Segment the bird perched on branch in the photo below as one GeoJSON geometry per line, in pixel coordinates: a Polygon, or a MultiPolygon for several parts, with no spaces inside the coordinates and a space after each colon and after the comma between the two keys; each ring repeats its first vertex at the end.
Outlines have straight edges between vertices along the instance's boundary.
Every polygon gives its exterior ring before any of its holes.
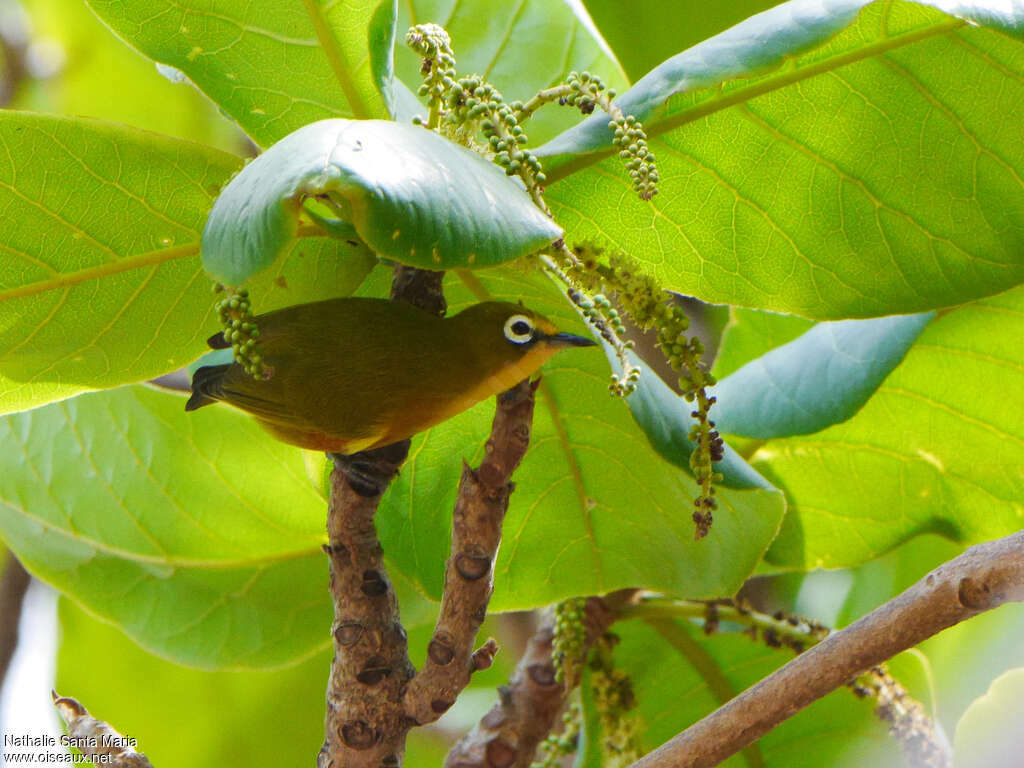
{"type": "MultiPolygon", "coordinates": [[[[341,454],[351,454],[393,444],[431,427],[534,374],[554,353],[565,347],[595,345],[592,340],[558,331],[546,318],[520,305],[502,302],[483,302],[444,319],[404,303],[368,298],[341,298],[285,308],[254,318],[265,379],[252,376],[240,363],[201,367],[195,372],[186,411],[222,401],[252,415],[276,438],[299,447],[341,454]]],[[[207,340],[214,350],[232,346],[221,332],[207,340]]]]}

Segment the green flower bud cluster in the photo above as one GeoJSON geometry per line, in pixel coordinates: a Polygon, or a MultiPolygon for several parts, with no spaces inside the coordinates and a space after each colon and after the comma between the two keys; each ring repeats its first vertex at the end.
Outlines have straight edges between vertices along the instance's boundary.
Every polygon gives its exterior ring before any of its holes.
{"type": "Polygon", "coordinates": [[[552,659],[556,672],[556,680],[568,689],[577,686],[585,658],[586,642],[586,630],[584,622],[586,598],[571,598],[556,604],[554,611],[554,631],[552,643],[552,659]]]}
{"type": "Polygon", "coordinates": [[[447,92],[445,103],[448,120],[455,125],[473,125],[482,133],[493,161],[504,169],[508,176],[519,175],[529,189],[545,184],[546,180],[539,160],[528,150],[522,147],[528,142],[528,137],[517,121],[516,111],[523,106],[519,103],[506,103],[498,90],[478,75],[472,75],[455,81],[447,92]]]}
{"type": "Polygon", "coordinates": [[[607,632],[595,645],[588,664],[594,704],[599,718],[601,729],[602,766],[608,768],[625,768],[639,759],[642,754],[639,737],[639,724],[636,718],[628,713],[636,707],[636,699],[631,677],[624,671],[615,667],[613,655],[614,646],[618,643],[618,637],[607,632]]]}
{"type": "Polygon", "coordinates": [[[422,58],[421,73],[424,77],[424,83],[418,88],[418,95],[427,99],[430,110],[430,118],[429,127],[436,127],[441,103],[446,91],[454,81],[456,74],[456,60],[450,44],[450,38],[444,27],[431,23],[425,23],[410,28],[406,36],[406,44],[422,58]]]}
{"type": "Polygon", "coordinates": [[[565,83],[571,91],[568,95],[559,98],[559,104],[572,106],[580,109],[581,113],[588,115],[593,113],[595,106],[604,100],[606,108],[617,95],[615,89],[607,89],[600,77],[587,71],[581,72],[571,71],[565,83]]]}
{"type": "Polygon", "coordinates": [[[620,119],[612,119],[608,125],[614,133],[613,144],[620,149],[619,154],[626,162],[626,167],[632,180],[634,188],[642,200],[650,200],[658,191],[657,186],[659,176],[655,163],[655,155],[648,150],[647,137],[643,125],[632,114],[620,119]]]}
{"type": "MultiPolygon", "coordinates": [[[[606,266],[598,259],[601,250],[585,244],[574,248],[573,255],[576,268],[568,277],[579,282],[580,289],[595,293],[593,300],[594,310],[609,314],[609,305],[601,291],[614,291],[617,303],[641,330],[657,328],[658,344],[673,370],[680,372],[679,385],[685,400],[697,406],[690,414],[695,421],[687,437],[697,446],[690,456],[690,466],[702,490],[694,502],[693,519],[696,525],[696,538],[708,534],[716,505],[714,484],[723,478],[713,470],[713,463],[724,457],[724,442],[708,415],[715,400],[705,390],[717,382],[702,363],[704,348],[698,337],[688,337],[689,320],[682,308],[667,301],[668,295],[653,278],[645,274],[626,254],[612,254],[606,266]]],[[[615,394],[628,394],[636,388],[640,370],[631,368],[618,387],[614,376],[611,389],[615,394]]],[[[625,330],[616,311],[612,321],[620,335],[625,330]]],[[[573,299],[586,315],[589,305],[583,300],[573,299]]]]}
{"type": "Polygon", "coordinates": [[[549,733],[539,746],[544,753],[543,759],[532,764],[530,768],[561,768],[565,756],[572,754],[577,750],[582,726],[582,710],[578,700],[574,700],[562,714],[562,733],[549,733]]]}
{"type": "Polygon", "coordinates": [[[524,109],[527,115],[538,109],[541,102],[557,100],[560,105],[576,107],[585,115],[593,113],[595,106],[599,107],[611,117],[608,126],[614,133],[613,143],[619,150],[620,157],[624,159],[635,189],[642,200],[649,200],[658,192],[657,185],[659,177],[655,162],[655,156],[649,149],[645,130],[641,122],[633,115],[626,115],[612,102],[617,93],[612,89],[607,89],[600,77],[586,71],[581,72],[571,71],[564,85],[541,91],[524,109]]]}
{"type": "Polygon", "coordinates": [[[259,379],[269,378],[271,372],[269,367],[264,364],[257,342],[260,333],[251,310],[251,304],[248,291],[244,288],[236,291],[226,290],[221,284],[215,284],[214,293],[225,292],[225,296],[217,303],[216,308],[223,330],[224,339],[231,344],[235,360],[253,377],[259,379]]]}
{"type": "MultiPolygon", "coordinates": [[[[420,97],[427,97],[430,111],[426,127],[439,130],[443,135],[489,157],[510,176],[516,175],[521,178],[536,205],[550,216],[541,194],[541,188],[546,181],[540,161],[523,146],[529,141],[517,117],[524,107],[520,102],[506,103],[501,93],[479,75],[457,78],[454,57],[450,47],[450,40],[443,28],[433,24],[424,24],[411,27],[406,37],[406,43],[423,58],[422,72],[426,80],[419,90],[420,97]],[[481,133],[485,143],[482,148],[474,137],[481,133]]],[[[422,124],[422,119],[414,119],[414,123],[422,124]]]]}

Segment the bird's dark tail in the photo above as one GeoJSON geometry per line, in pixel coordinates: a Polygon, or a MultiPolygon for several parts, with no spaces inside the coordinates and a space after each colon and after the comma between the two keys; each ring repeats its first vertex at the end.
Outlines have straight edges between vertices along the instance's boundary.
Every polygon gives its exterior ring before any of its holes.
{"type": "Polygon", "coordinates": [[[221,398],[222,394],[223,376],[231,364],[199,367],[195,372],[192,381],[192,394],[185,407],[185,411],[192,411],[215,402],[221,398]]]}

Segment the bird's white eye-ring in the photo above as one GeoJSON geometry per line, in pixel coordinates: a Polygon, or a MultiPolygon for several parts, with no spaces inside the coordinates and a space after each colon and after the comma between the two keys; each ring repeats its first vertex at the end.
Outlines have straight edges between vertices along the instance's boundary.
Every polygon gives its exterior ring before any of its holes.
{"type": "Polygon", "coordinates": [[[517,314],[508,318],[504,326],[504,335],[510,341],[516,344],[526,344],[533,340],[534,327],[531,321],[527,316],[521,314],[517,314]]]}

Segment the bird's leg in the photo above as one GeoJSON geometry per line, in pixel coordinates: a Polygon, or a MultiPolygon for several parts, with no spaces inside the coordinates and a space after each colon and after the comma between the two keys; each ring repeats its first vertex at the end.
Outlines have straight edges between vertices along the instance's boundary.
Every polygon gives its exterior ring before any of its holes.
{"type": "Polygon", "coordinates": [[[355,493],[365,498],[381,495],[398,472],[400,466],[408,454],[410,441],[406,440],[379,448],[347,455],[336,453],[327,455],[345,476],[355,493]]]}

